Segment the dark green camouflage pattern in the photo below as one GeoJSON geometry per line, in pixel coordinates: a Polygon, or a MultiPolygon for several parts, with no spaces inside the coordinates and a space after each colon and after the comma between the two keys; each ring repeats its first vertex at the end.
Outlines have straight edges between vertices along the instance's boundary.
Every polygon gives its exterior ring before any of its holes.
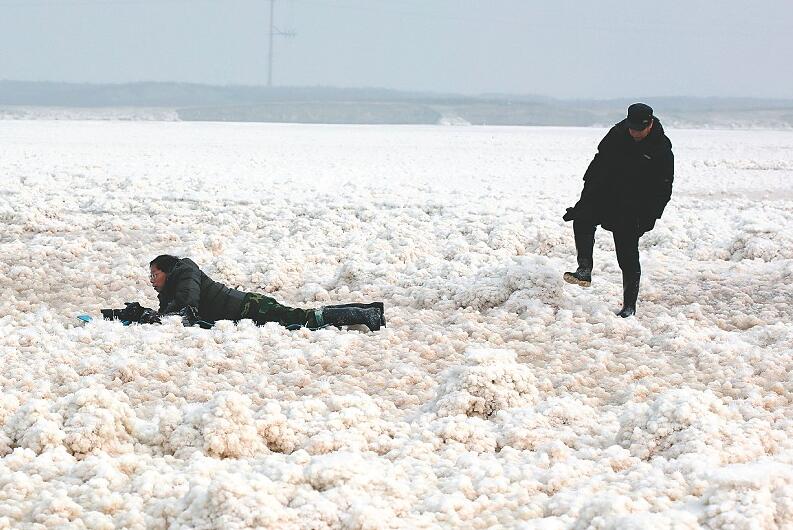
{"type": "Polygon", "coordinates": [[[275,322],[285,326],[305,326],[313,329],[318,327],[313,309],[294,308],[280,304],[273,298],[257,293],[248,293],[243,300],[241,308],[241,319],[252,319],[258,326],[268,322],[275,322]]]}

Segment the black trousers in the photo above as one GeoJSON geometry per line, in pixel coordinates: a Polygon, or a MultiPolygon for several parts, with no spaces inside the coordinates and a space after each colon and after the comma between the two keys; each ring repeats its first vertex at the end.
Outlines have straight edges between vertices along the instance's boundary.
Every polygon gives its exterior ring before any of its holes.
{"type": "MultiPolygon", "coordinates": [[[[625,225],[617,227],[612,231],[618,263],[623,275],[623,279],[639,279],[641,272],[638,244],[641,235],[636,226],[625,225]]],[[[593,252],[595,232],[598,225],[584,220],[574,220],[573,226],[577,253],[578,266],[591,269],[593,265],[593,252]]]]}

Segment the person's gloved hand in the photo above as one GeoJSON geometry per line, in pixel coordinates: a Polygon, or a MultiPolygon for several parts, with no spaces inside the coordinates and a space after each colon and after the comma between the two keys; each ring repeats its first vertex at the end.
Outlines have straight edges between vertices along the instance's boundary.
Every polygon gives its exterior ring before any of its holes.
{"type": "Polygon", "coordinates": [[[563,220],[566,222],[573,220],[576,218],[576,212],[574,207],[567,207],[566,212],[563,216],[563,220]]]}
{"type": "Polygon", "coordinates": [[[192,306],[188,306],[180,311],[182,317],[182,321],[183,325],[189,327],[194,325],[199,321],[198,311],[192,306]]]}
{"type": "Polygon", "coordinates": [[[155,310],[148,308],[144,308],[139,318],[138,319],[138,323],[143,324],[160,324],[161,322],[159,315],[155,310]]]}

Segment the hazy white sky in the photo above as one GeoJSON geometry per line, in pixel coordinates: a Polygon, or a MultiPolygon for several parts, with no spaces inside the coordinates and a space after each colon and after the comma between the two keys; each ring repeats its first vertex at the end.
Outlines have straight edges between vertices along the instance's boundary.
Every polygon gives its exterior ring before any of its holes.
{"type": "MultiPolygon", "coordinates": [[[[654,1],[410,0],[275,0],[275,24],[280,31],[295,31],[295,37],[275,36],[273,79],[275,85],[370,87],[475,94],[489,92],[537,94],[563,98],[684,95],[697,96],[744,96],[793,98],[793,45],[787,35],[793,27],[793,1],[681,0],[654,1]]],[[[216,84],[266,85],[270,0],[0,0],[0,79],[87,82],[182,81],[216,84]]]]}

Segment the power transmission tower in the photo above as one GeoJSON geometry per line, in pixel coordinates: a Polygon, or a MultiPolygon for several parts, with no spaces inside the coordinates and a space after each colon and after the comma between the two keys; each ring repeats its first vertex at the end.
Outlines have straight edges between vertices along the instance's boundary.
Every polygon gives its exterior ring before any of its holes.
{"type": "Polygon", "coordinates": [[[268,79],[267,86],[272,87],[272,78],[273,50],[274,36],[294,37],[296,34],[293,30],[285,31],[279,30],[274,24],[274,6],[275,0],[270,0],[270,21],[269,42],[268,65],[268,79]]]}

